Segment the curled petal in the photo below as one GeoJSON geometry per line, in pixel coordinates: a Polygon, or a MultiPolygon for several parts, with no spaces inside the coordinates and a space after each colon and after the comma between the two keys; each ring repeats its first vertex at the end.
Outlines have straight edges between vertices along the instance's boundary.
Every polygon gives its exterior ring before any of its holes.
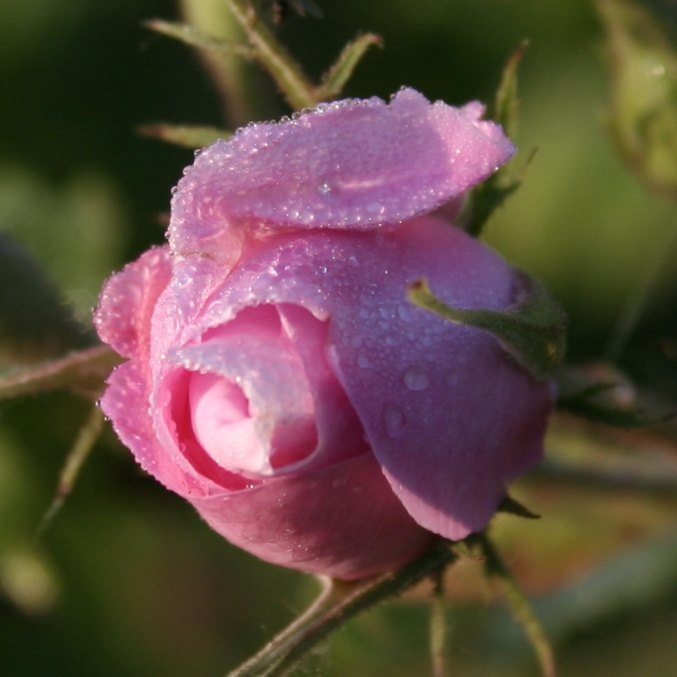
{"type": "Polygon", "coordinates": [[[281,124],[259,124],[241,129],[230,141],[220,141],[204,150],[182,178],[173,200],[169,235],[173,250],[188,255],[199,253],[231,258],[242,247],[244,225],[318,228],[371,229],[429,212],[470,189],[510,159],[515,149],[497,124],[479,120],[485,109],[477,102],[458,109],[439,102],[432,104],[412,89],[402,89],[388,105],[380,99],[348,100],[323,105],[281,124]]]}
{"type": "Polygon", "coordinates": [[[408,286],[425,274],[435,294],[447,303],[464,308],[503,309],[511,305],[520,278],[495,253],[461,231],[431,217],[415,220],[392,230],[372,233],[316,232],[279,239],[234,270],[227,288],[214,298],[203,318],[207,324],[217,326],[240,308],[246,291],[260,303],[297,303],[319,318],[329,318],[329,346],[335,371],[364,428],[371,447],[393,489],[413,517],[425,528],[455,540],[486,526],[502,496],[506,483],[539,461],[542,453],[542,433],[553,400],[549,385],[536,383],[524,369],[513,363],[493,337],[479,329],[457,326],[412,305],[405,299],[408,286]]]}
{"type": "Polygon", "coordinates": [[[276,478],[263,485],[231,494],[193,499],[193,504],[211,527],[233,543],[270,562],[312,573],[323,574],[346,579],[356,579],[396,567],[416,557],[431,542],[431,535],[414,522],[390,488],[372,454],[362,454],[351,459],[311,472],[299,473],[276,478]]]}
{"type": "Polygon", "coordinates": [[[168,247],[158,247],[150,250],[108,280],[101,295],[99,305],[95,313],[94,322],[100,337],[120,354],[126,357],[147,356],[149,351],[151,318],[158,298],[169,282],[171,273],[171,264],[168,247]]]}

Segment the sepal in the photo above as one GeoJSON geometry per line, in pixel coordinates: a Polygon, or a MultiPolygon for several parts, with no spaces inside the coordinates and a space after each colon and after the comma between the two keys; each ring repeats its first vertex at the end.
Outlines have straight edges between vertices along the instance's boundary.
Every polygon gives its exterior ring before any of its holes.
{"type": "Polygon", "coordinates": [[[564,311],[544,287],[534,279],[521,271],[517,271],[521,285],[519,299],[505,311],[460,309],[446,304],[434,296],[427,282],[423,280],[414,283],[409,290],[409,298],[414,304],[437,314],[451,322],[484,330],[492,334],[512,357],[538,380],[549,380],[554,370],[563,359],[566,344],[565,331],[566,325],[564,311]]]}

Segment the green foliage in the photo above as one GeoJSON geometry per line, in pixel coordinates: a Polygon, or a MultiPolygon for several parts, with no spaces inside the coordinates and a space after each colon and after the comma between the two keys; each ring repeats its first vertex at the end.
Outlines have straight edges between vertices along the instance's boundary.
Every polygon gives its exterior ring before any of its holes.
{"type": "Polygon", "coordinates": [[[647,8],[635,0],[598,0],[600,16],[607,32],[607,39],[612,68],[613,102],[608,114],[611,132],[624,159],[646,186],[672,200],[677,200],[677,52],[664,28],[664,23],[647,8]]]}
{"type": "Polygon", "coordinates": [[[416,282],[409,290],[409,298],[416,304],[439,315],[451,322],[484,330],[493,335],[507,352],[537,379],[546,380],[552,377],[553,371],[563,360],[566,342],[565,316],[561,307],[537,281],[520,272],[521,287],[513,305],[503,312],[488,310],[467,310],[449,306],[435,297],[425,281],[416,282]]]}

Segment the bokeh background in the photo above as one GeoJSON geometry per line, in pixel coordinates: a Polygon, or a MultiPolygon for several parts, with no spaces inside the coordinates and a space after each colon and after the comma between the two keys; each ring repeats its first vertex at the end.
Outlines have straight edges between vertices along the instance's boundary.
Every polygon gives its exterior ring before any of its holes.
{"type": "MultiPolygon", "coordinates": [[[[317,0],[324,18],[289,16],[279,34],[312,75],[320,76],[350,37],[367,29],[383,36],[385,48],[369,54],[345,92],[351,96],[388,96],[404,84],[456,105],[471,99],[492,100],[504,62],[525,37],[531,42],[520,73],[519,164],[535,150],[523,187],[490,222],[486,236],[508,259],[538,275],[565,304],[570,320],[570,361],[580,363],[612,357],[663,412],[677,401],[674,343],[677,339],[677,222],[674,203],[653,196],[623,163],[607,131],[611,97],[610,71],[602,27],[593,0],[388,0],[317,0]],[[635,306],[641,310],[626,343],[615,341],[635,306]]],[[[65,506],[42,534],[36,532],[52,497],[65,458],[90,408],[73,394],[59,392],[0,402],[0,675],[199,676],[222,674],[253,652],[303,608],[315,589],[311,579],[266,565],[235,549],[211,532],[187,506],[143,475],[109,430],[103,434],[65,506]]],[[[193,153],[137,134],[138,126],[159,121],[225,126],[233,124],[195,51],[142,27],[147,18],[178,19],[180,8],[175,0],[27,0],[0,4],[0,233],[11,237],[21,271],[42,270],[47,280],[0,271],[0,300],[6,309],[0,329],[0,368],[7,369],[58,354],[88,341],[86,334],[57,319],[47,327],[38,318],[46,309],[26,291],[35,283],[54,309],[48,278],[86,327],[102,281],[151,244],[161,242],[170,192],[193,153]]],[[[534,478],[514,491],[544,518],[535,523],[499,516],[496,531],[555,643],[564,675],[667,676],[677,663],[677,544],[674,484],[659,493],[534,478]]],[[[309,668],[308,674],[398,675],[427,674],[427,608],[421,590],[352,622],[309,668]]],[[[536,674],[526,641],[481,581],[478,562],[466,562],[450,574],[450,652],[454,675],[503,676],[536,674]]],[[[646,435],[652,454],[643,455],[623,438],[598,437],[560,420],[554,427],[548,451],[607,456],[621,449],[641,475],[649,464],[663,463],[674,481],[675,447],[646,435]]],[[[289,112],[266,78],[251,67],[242,72],[250,95],[244,115],[265,121],[289,112]]],[[[672,1],[652,2],[666,27],[677,12],[672,1]]]]}

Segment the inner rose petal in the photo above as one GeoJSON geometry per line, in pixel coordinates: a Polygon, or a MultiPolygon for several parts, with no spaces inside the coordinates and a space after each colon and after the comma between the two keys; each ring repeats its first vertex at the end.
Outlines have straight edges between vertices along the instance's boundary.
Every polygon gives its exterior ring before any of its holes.
{"type": "Polygon", "coordinates": [[[307,373],[294,345],[282,327],[276,308],[266,305],[244,310],[233,320],[206,332],[201,343],[183,349],[177,356],[189,370],[186,407],[195,440],[209,457],[221,468],[253,479],[285,472],[310,458],[318,448],[318,435],[314,399],[307,373]]]}
{"type": "Polygon", "coordinates": [[[193,429],[197,439],[208,454],[221,466],[235,472],[250,472],[258,474],[267,474],[271,470],[269,456],[257,437],[254,420],[251,416],[247,399],[239,386],[217,375],[195,373],[190,377],[189,394],[189,404],[193,429]]]}

